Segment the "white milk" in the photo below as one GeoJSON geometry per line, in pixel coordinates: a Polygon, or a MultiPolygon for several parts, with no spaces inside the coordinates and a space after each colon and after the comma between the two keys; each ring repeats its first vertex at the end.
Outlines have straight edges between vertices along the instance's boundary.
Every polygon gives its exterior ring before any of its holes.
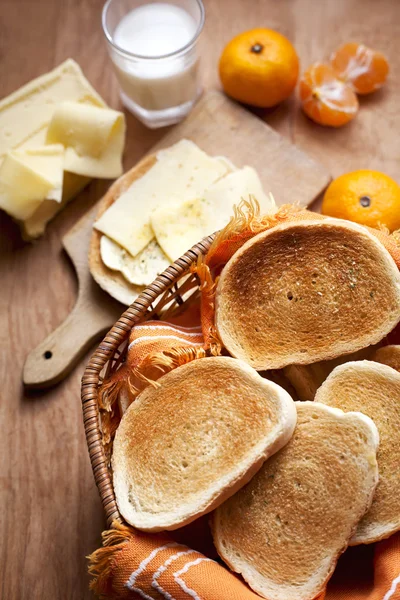
{"type": "Polygon", "coordinates": [[[135,9],[125,15],[117,26],[114,33],[114,42],[123,49],[131,53],[149,57],[162,56],[176,51],[187,45],[194,36],[196,29],[196,24],[193,18],[182,8],[171,4],[163,3],[156,3],[152,4],[146,4],[135,9]]]}
{"type": "Polygon", "coordinates": [[[193,17],[182,8],[171,4],[159,2],[152,4],[145,4],[127,13],[117,25],[112,39],[116,46],[136,56],[128,57],[120,53],[113,53],[112,57],[117,69],[117,75],[121,86],[124,103],[135,112],[141,109],[148,111],[161,111],[194,102],[199,92],[197,81],[197,63],[195,48],[171,57],[161,58],[168,54],[176,52],[185,47],[195,36],[197,25],[193,17]]]}

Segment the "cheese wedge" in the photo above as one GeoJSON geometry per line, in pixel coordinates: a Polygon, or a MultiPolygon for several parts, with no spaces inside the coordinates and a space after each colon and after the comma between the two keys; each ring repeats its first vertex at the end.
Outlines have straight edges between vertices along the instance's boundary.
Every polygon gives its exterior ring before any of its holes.
{"type": "Polygon", "coordinates": [[[229,172],[229,167],[227,162],[217,158],[210,157],[192,142],[187,140],[182,140],[176,144],[157,153],[157,162],[140,178],[135,180],[105,212],[96,222],[94,227],[124,248],[133,256],[141,252],[155,236],[150,224],[151,213],[162,204],[171,205],[179,201],[195,198],[202,194],[206,188],[229,172]]]}
{"type": "Polygon", "coordinates": [[[164,271],[170,264],[170,261],[155,240],[150,241],[148,245],[134,258],[124,249],[106,236],[102,235],[100,242],[100,248],[101,258],[104,264],[110,269],[121,272],[127,281],[135,285],[144,286],[150,285],[158,275],[164,271]]]}
{"type": "Polygon", "coordinates": [[[224,227],[233,215],[233,207],[239,203],[241,199],[248,199],[250,195],[255,197],[259,203],[262,214],[274,212],[277,208],[272,196],[266,196],[256,171],[250,167],[245,167],[227,175],[213,184],[199,197],[172,205],[163,204],[151,214],[151,224],[158,243],[172,261],[178,258],[192,246],[206,236],[224,227]]]}
{"type": "Polygon", "coordinates": [[[23,220],[30,218],[44,199],[53,200],[60,204],[62,194],[64,148],[60,145],[50,145],[31,150],[13,151],[6,154],[0,168],[0,207],[16,219],[23,220]]]}
{"type": "Polygon", "coordinates": [[[123,113],[110,109],[87,105],[77,102],[65,102],[58,105],[54,113],[48,128],[46,140],[47,144],[62,144],[65,148],[64,170],[89,177],[114,178],[122,175],[122,156],[125,138],[125,117],[123,113]]]}

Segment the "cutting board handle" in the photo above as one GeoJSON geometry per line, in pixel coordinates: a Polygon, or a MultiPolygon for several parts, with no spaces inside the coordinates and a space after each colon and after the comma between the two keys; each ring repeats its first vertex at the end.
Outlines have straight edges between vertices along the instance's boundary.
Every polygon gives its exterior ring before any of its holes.
{"type": "Polygon", "coordinates": [[[106,332],[110,326],[110,319],[101,314],[97,314],[85,300],[83,295],[79,294],[75,307],[63,323],[55,330],[28,355],[23,369],[23,381],[26,386],[32,388],[42,388],[56,384],[68,374],[79,360],[102,334],[106,332]]]}
{"type": "Polygon", "coordinates": [[[30,388],[44,388],[54,385],[63,379],[90,348],[98,340],[110,329],[123,310],[123,306],[106,294],[93,280],[88,269],[88,254],[94,216],[97,210],[96,205],[79,220],[63,239],[63,245],[70,258],[75,269],[78,280],[78,295],[76,303],[72,311],[63,323],[32,351],[27,356],[23,371],[23,383],[30,388]]]}

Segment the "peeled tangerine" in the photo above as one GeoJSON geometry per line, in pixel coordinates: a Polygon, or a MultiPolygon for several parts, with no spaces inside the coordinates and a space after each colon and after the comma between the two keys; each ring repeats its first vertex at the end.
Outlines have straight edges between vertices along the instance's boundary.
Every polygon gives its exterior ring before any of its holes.
{"type": "Polygon", "coordinates": [[[368,94],[380,88],[385,83],[389,70],[389,65],[387,59],[383,54],[365,46],[366,45],[355,43],[347,43],[334,52],[331,57],[330,62],[333,68],[341,80],[350,85],[356,93],[361,95],[368,94]]]}
{"type": "Polygon", "coordinates": [[[330,65],[319,63],[315,63],[307,70],[303,74],[301,78],[299,91],[303,109],[308,116],[317,123],[333,127],[339,127],[351,121],[358,112],[359,105],[357,97],[353,89],[339,78],[334,70],[330,65]]]}

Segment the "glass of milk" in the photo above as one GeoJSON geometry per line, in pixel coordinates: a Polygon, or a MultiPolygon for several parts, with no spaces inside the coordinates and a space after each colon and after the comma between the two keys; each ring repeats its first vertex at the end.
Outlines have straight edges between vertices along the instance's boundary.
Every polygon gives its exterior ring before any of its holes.
{"type": "Polygon", "coordinates": [[[102,21],[110,55],[113,62],[120,85],[122,102],[137,118],[150,128],[157,128],[178,122],[189,113],[201,92],[199,77],[199,62],[196,45],[204,23],[204,8],[201,0],[163,0],[159,1],[143,0],[108,0],[103,8],[102,21]]]}

